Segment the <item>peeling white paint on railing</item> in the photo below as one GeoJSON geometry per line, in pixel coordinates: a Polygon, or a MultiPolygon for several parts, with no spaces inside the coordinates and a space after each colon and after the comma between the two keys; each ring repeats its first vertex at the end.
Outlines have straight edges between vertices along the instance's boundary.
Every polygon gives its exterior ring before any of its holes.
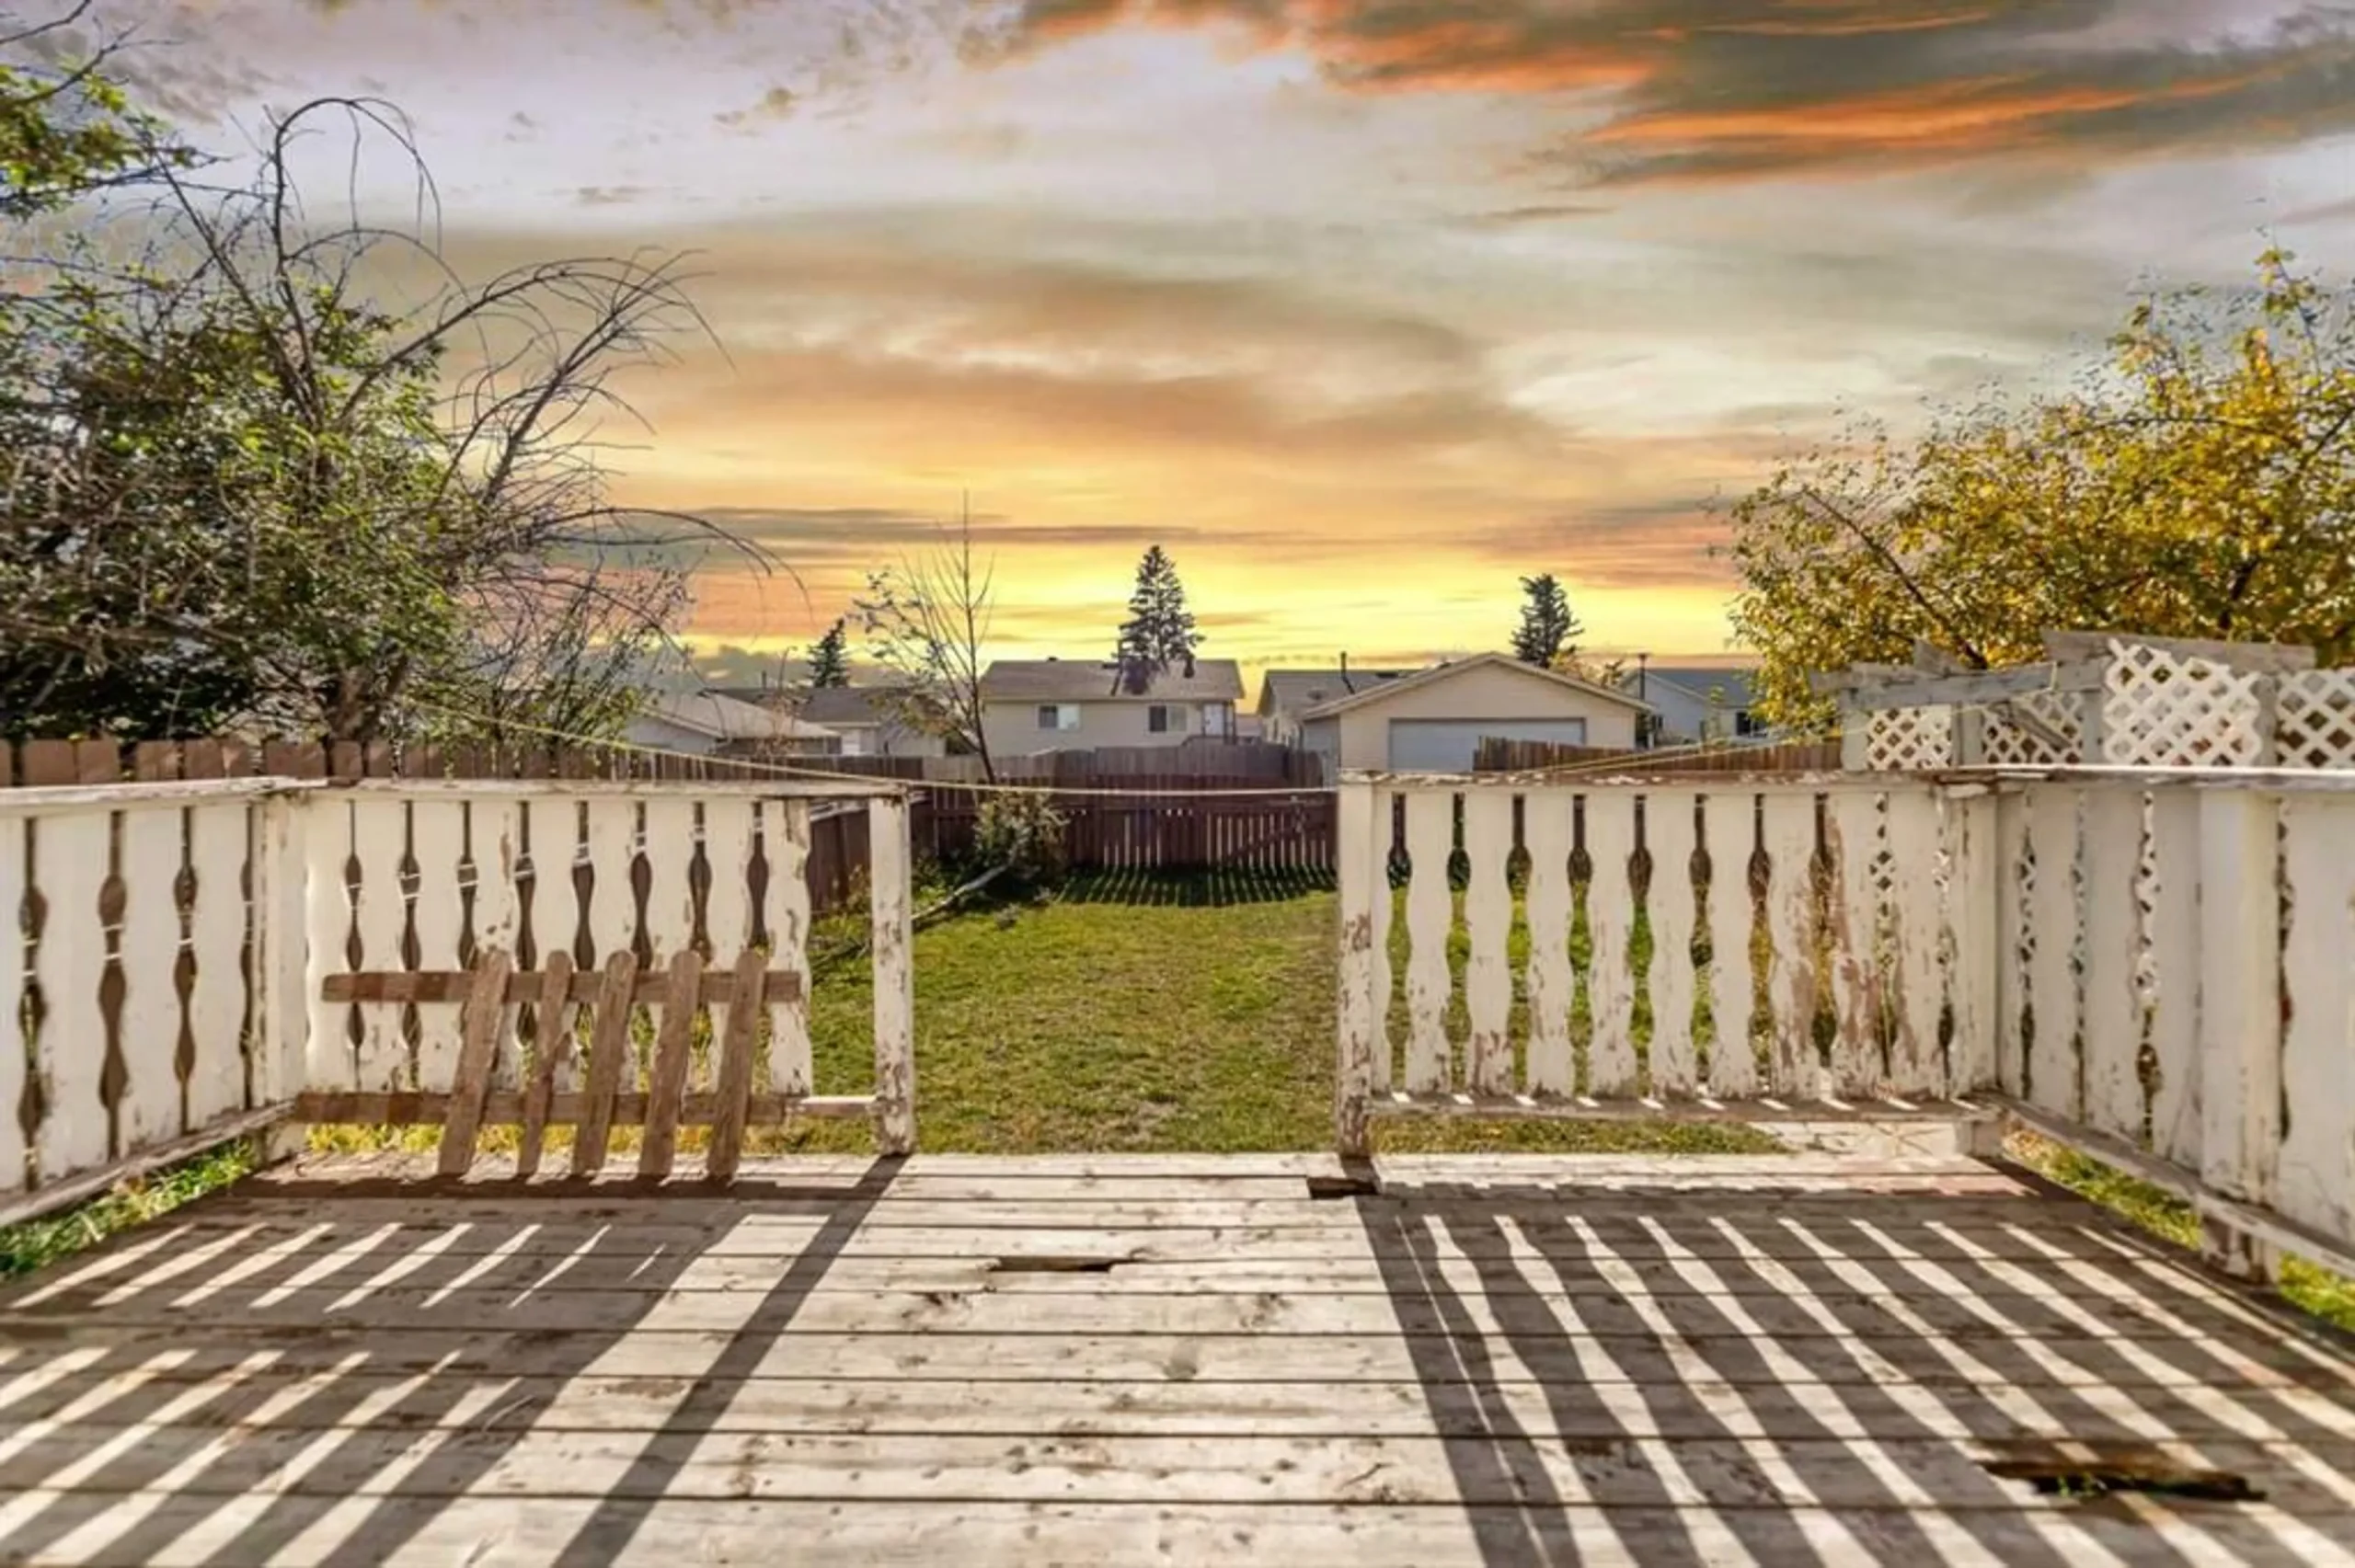
{"type": "Polygon", "coordinates": [[[1894,777],[1649,782],[1372,774],[1344,780],[1344,818],[1369,827],[1341,855],[1341,906],[1407,977],[1396,994],[1384,965],[1344,965],[1342,1010],[1364,1059],[1345,1052],[1338,1094],[1345,1147],[1371,1112],[1525,1115],[1718,1114],[1725,1100],[1861,1107],[2009,1095],[2041,1116],[2165,1162],[2223,1198],[2267,1207],[2324,1246],[2355,1246],[2355,776],[2303,770],[2108,767],[1894,777]],[[1402,930],[1373,916],[1391,900],[1386,870],[1398,849],[1407,856],[1402,930]],[[1381,1067],[1404,1046],[1403,1093],[1388,1093],[1381,1067]]]}
{"type": "MultiPolygon", "coordinates": [[[[801,981],[797,996],[768,1001],[757,1087],[792,1100],[813,1093],[808,995],[811,898],[807,883],[811,800],[836,798],[872,806],[879,1129],[894,1147],[913,1139],[912,1022],[907,1011],[908,815],[890,785],[808,786],[719,783],[373,783],[352,785],[247,780],[0,793],[0,1218],[24,1215],[101,1186],[106,1174],[240,1130],[304,1093],[444,1096],[456,1087],[462,1037],[455,1006],[322,1001],[323,985],[340,973],[458,970],[492,950],[535,964],[561,951],[592,972],[616,951],[635,951],[651,974],[691,948],[721,971],[755,945],[801,981]]],[[[571,1028],[572,1006],[511,1010],[492,1057],[491,1089],[521,1093],[534,1052],[571,1028]]],[[[558,1093],[577,1089],[578,1052],[552,1085],[558,1093]]]]}

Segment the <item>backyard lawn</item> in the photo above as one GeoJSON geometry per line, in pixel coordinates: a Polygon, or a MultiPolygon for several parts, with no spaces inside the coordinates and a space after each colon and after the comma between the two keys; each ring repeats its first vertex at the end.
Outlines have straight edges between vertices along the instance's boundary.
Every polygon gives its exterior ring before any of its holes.
{"type": "MultiPolygon", "coordinates": [[[[1156,878],[1130,874],[1077,879],[1051,900],[961,915],[919,932],[914,947],[920,1142],[925,1150],[1005,1152],[1143,1150],[1313,1150],[1332,1147],[1337,906],[1329,889],[1263,877],[1156,878]]],[[[1780,1147],[1754,1128],[1639,1123],[1491,1123],[1435,1119],[1376,1123],[1378,1147],[1394,1150],[1499,1150],[1751,1151],[1780,1147]]],[[[871,1001],[863,955],[824,967],[813,985],[812,1026],[821,1093],[861,1093],[871,1081],[871,1001]]],[[[866,1148],[863,1124],[805,1123],[762,1139],[765,1151],[866,1148]]]]}

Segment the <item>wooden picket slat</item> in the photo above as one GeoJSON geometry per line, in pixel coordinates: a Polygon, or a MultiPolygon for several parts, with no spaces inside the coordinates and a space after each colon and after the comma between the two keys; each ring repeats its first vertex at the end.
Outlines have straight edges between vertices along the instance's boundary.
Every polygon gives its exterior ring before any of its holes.
{"type": "MultiPolygon", "coordinates": [[[[0,1024],[21,1017],[26,971],[22,918],[29,884],[28,849],[31,822],[0,818],[0,1024]]],[[[16,1048],[0,1049],[0,1197],[20,1191],[25,1184],[27,1147],[24,1129],[17,1111],[23,1102],[29,1061],[12,1030],[6,1036],[16,1048]]],[[[5,758],[9,748],[0,742],[0,758],[5,758]]]]}
{"type": "Polygon", "coordinates": [[[1451,1088],[1451,1051],[1445,1019],[1453,984],[1446,945],[1454,917],[1447,871],[1453,838],[1453,795],[1443,792],[1418,792],[1406,797],[1406,833],[1410,872],[1406,910],[1409,944],[1407,976],[1408,1030],[1405,1087],[1413,1092],[1431,1092],[1451,1088]]]}
{"type": "Polygon", "coordinates": [[[741,954],[733,976],[733,990],[726,1008],[715,1094],[718,1106],[708,1143],[706,1167],[707,1178],[719,1183],[732,1179],[740,1162],[749,1098],[751,1094],[767,972],[764,955],[749,946],[741,954]]]}
{"type": "Polygon", "coordinates": [[[538,1028],[529,1082],[524,1099],[518,1157],[518,1174],[527,1178],[537,1173],[551,1103],[556,1093],[560,1075],[569,1065],[573,1051],[575,1011],[571,1001],[575,977],[572,956],[568,950],[558,949],[546,955],[534,996],[538,1028]]]}
{"type": "Polygon", "coordinates": [[[1689,1096],[1699,1089],[1699,1058],[1694,1025],[1698,980],[1693,961],[1693,941],[1700,917],[1692,864],[1695,848],[1695,795],[1693,791],[1653,790],[1646,797],[1644,837],[1651,875],[1646,900],[1653,940],[1647,982],[1653,1020],[1648,1070],[1652,1093],[1689,1096]]]}
{"type": "Polygon", "coordinates": [[[1527,990],[1530,1030],[1525,1073],[1527,1090],[1535,1094],[1568,1094],[1575,1087],[1575,1062],[1571,1022],[1576,979],[1568,947],[1572,926],[1573,895],[1570,864],[1575,826],[1571,796],[1566,792],[1545,792],[1526,797],[1522,832],[1531,862],[1525,904],[1528,931],[1527,990]]]}
{"type": "MultiPolygon", "coordinates": [[[[121,1051],[124,1076],[116,1116],[119,1148],[131,1150],[151,1147],[183,1133],[183,1096],[178,1049],[182,1041],[183,1002],[177,979],[181,958],[181,933],[175,892],[184,865],[184,812],[176,808],[148,806],[121,812],[119,827],[121,909],[120,917],[121,1051]]],[[[190,1038],[201,1053],[205,1042],[190,1038]]]]}
{"type": "MultiPolygon", "coordinates": [[[[109,864],[110,812],[83,807],[45,817],[35,823],[31,880],[42,910],[34,967],[44,1005],[35,1052],[43,1111],[33,1139],[43,1184],[103,1165],[111,1156],[110,1116],[102,1093],[105,1027],[100,991],[108,955],[99,899],[109,864]]],[[[69,750],[60,760],[70,772],[72,758],[69,750]]]]}
{"type": "Polygon", "coordinates": [[[678,1113],[686,1089],[703,959],[692,947],[681,947],[671,959],[650,1078],[649,1119],[640,1146],[638,1175],[656,1179],[669,1175],[675,1153],[678,1113]]]}
{"type": "Polygon", "coordinates": [[[1805,795],[1772,794],[1763,799],[1761,838],[1769,864],[1766,908],[1771,952],[1769,980],[1773,1038],[1767,1091],[1778,1094],[1815,1097],[1821,1077],[1812,1036],[1818,990],[1814,949],[1817,924],[1812,884],[1817,840],[1814,799],[1805,795]]]}
{"type": "Polygon", "coordinates": [[[588,1110],[578,1133],[573,1150],[572,1172],[575,1176],[595,1175],[603,1167],[607,1154],[614,1099],[620,1089],[629,1053],[630,1004],[636,990],[638,965],[635,952],[626,945],[606,957],[602,984],[595,1003],[587,1084],[588,1110]]]}
{"type": "Polygon", "coordinates": [[[1876,792],[1843,791],[1824,802],[1828,848],[1834,863],[1830,913],[1832,1000],[1836,1024],[1830,1070],[1831,1092],[1843,1096],[1874,1092],[1882,1079],[1878,1052],[1886,991],[1877,950],[1882,899],[1878,876],[1878,858],[1882,843],[1882,799],[1876,792]]]}
{"type": "Polygon", "coordinates": [[[189,858],[195,895],[190,922],[190,984],[187,996],[187,1029],[195,1052],[186,1084],[186,1116],[190,1130],[206,1126],[250,1105],[245,1028],[255,986],[246,968],[249,941],[258,974],[258,930],[248,902],[246,881],[254,871],[258,811],[245,801],[202,803],[188,810],[189,858]]]}
{"type": "Polygon", "coordinates": [[[506,1017],[508,982],[511,970],[511,956],[504,949],[491,948],[481,954],[461,1019],[461,1040],[451,1093],[450,1110],[439,1152],[438,1170],[444,1176],[463,1175],[472,1164],[484,1102],[499,1051],[499,1040],[506,1017]]]}
{"type": "Polygon", "coordinates": [[[1751,884],[1752,852],[1754,848],[1756,797],[1747,793],[1720,791],[1708,795],[1704,806],[1704,835],[1709,867],[1708,917],[1711,954],[1709,990],[1714,1034],[1708,1065],[1708,1089],[1719,1098],[1743,1098],[1756,1092],[1756,1062],[1750,1035],[1755,998],[1752,950],[1756,911],[1751,884]]]}
{"type": "Polygon", "coordinates": [[[1589,990],[1592,1032],[1590,1045],[1586,1093],[1598,1096],[1630,1095],[1638,1090],[1638,1068],[1634,1034],[1634,977],[1630,967],[1635,902],[1630,863],[1637,845],[1634,795],[1624,791],[1588,791],[1584,795],[1584,841],[1590,870],[1587,910],[1590,952],[1589,990]]]}

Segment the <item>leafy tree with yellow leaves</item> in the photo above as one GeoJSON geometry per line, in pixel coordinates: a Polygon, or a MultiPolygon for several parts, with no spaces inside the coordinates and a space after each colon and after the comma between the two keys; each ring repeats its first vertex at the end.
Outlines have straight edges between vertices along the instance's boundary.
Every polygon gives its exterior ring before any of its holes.
{"type": "Polygon", "coordinates": [[[1791,464],[1733,507],[1730,555],[1741,579],[1732,615],[1740,637],[1761,653],[1760,706],[1777,722],[1800,723],[1826,715],[1806,677],[1856,661],[1903,661],[1918,637],[1974,670],[2038,658],[2047,627],[2309,644],[2328,662],[2355,657],[2355,286],[2331,290],[2273,249],[2259,258],[2256,288],[2220,294],[2187,288],[2138,303],[2111,343],[2112,356],[2074,389],[2015,408],[1993,406],[1942,419],[1908,445],[1880,429],[1791,464]]]}

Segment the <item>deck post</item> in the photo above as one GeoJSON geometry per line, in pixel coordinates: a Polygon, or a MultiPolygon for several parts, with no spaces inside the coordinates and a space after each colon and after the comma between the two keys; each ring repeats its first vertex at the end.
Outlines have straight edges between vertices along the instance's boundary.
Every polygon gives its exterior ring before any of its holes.
{"type": "Polygon", "coordinates": [[[1992,788],[1947,790],[1945,796],[1949,868],[1947,917],[1953,942],[1951,990],[1954,1025],[1947,1074],[1950,1092],[1965,1096],[2000,1090],[1998,1038],[1999,959],[2005,933],[2001,906],[1996,822],[2000,801],[1992,788]]]}
{"type": "Polygon", "coordinates": [[[1369,1152],[1369,1106],[1380,1017],[1374,989],[1374,899],[1389,896],[1386,878],[1380,874],[1384,858],[1377,818],[1375,788],[1363,780],[1346,780],[1338,785],[1336,807],[1339,931],[1337,1064],[1335,1103],[1337,1147],[1342,1156],[1362,1156],[1369,1152]]]}
{"type": "MultiPolygon", "coordinates": [[[[2201,1071],[2201,1179],[2213,1192],[2261,1207],[2272,1205],[2279,1152],[2283,1038],[2280,959],[2280,898],[2277,796],[2244,786],[2200,790],[2199,865],[2200,996],[2197,1038],[2201,1071]]],[[[2211,1219],[2203,1220],[2203,1252],[2221,1267],[2243,1277],[2270,1278],[2275,1251],[2254,1236],[2211,1219]]]]}
{"type": "MultiPolygon", "coordinates": [[[[250,1110],[291,1103],[306,1088],[312,1003],[309,992],[307,850],[304,830],[309,819],[306,798],[299,795],[266,796],[257,807],[249,849],[255,952],[256,1046],[248,1063],[247,1105],[250,1110]]],[[[299,1152],[304,1128],[282,1124],[264,1135],[264,1157],[270,1163],[299,1152]]]]}
{"type": "Polygon", "coordinates": [[[869,804],[869,868],[875,1068],[875,1126],[879,1152],[902,1156],[913,1151],[916,1137],[914,1104],[913,937],[911,898],[912,846],[909,810],[905,796],[873,799],[869,804]]]}

